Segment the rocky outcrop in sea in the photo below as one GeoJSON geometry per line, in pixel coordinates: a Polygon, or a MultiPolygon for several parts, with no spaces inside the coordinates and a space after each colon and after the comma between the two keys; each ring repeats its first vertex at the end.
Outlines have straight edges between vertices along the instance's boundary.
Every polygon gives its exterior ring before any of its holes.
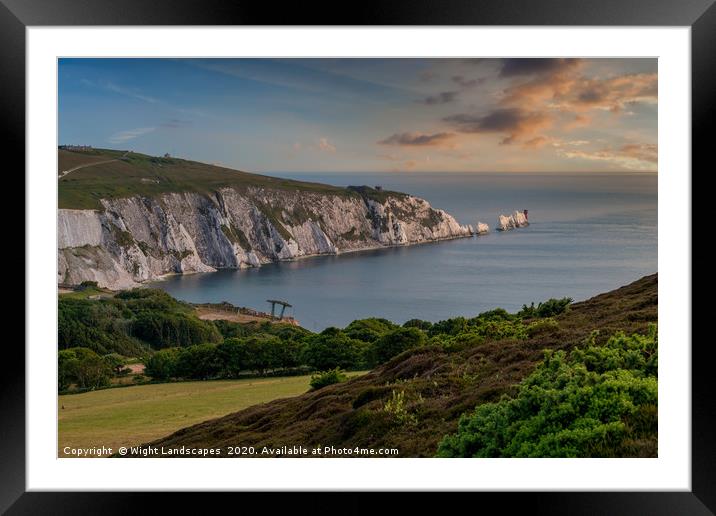
{"type": "Polygon", "coordinates": [[[527,211],[525,210],[523,211],[516,211],[510,215],[499,215],[498,220],[497,230],[501,231],[505,231],[517,228],[529,226],[527,215],[527,211]]]}

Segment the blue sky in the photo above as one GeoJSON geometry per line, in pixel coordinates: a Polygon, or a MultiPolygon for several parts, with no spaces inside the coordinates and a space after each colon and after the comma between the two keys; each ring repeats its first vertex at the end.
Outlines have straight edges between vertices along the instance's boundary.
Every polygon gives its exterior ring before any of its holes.
{"type": "Polygon", "coordinates": [[[59,144],[84,144],[103,148],[128,149],[154,155],[168,153],[177,156],[254,172],[307,171],[313,172],[530,171],[657,171],[657,60],[647,59],[324,59],[61,59],[59,63],[59,144]]]}

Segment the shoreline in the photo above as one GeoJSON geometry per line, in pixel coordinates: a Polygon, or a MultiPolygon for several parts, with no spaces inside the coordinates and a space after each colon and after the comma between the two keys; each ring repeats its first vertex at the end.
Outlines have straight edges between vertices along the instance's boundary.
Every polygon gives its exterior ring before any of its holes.
{"type": "Polygon", "coordinates": [[[204,272],[200,271],[174,272],[166,273],[158,276],[157,278],[137,283],[138,287],[132,287],[124,289],[112,290],[114,292],[118,292],[132,288],[141,288],[151,284],[160,282],[170,278],[178,276],[204,274],[212,274],[216,272],[227,270],[237,270],[258,269],[266,265],[282,263],[286,263],[325,256],[338,256],[377,250],[417,246],[427,244],[431,244],[460,239],[486,236],[475,233],[471,234],[440,238],[418,242],[401,244],[370,246],[341,251],[334,253],[308,254],[282,260],[272,261],[265,262],[258,266],[238,267],[227,267],[217,268],[213,271],[204,272]]]}

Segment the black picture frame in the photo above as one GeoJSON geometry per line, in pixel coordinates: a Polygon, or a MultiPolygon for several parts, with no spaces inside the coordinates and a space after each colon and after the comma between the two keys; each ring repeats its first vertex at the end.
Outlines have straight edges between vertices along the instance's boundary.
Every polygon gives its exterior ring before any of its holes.
{"type": "MultiPolygon", "coordinates": [[[[716,7],[713,0],[508,0],[390,1],[341,5],[325,2],[272,4],[256,2],[209,0],[51,0],[0,0],[0,123],[4,144],[18,159],[14,171],[25,169],[25,29],[30,26],[141,25],[534,25],[581,26],[691,26],[692,114],[692,172],[692,186],[698,168],[703,175],[714,168],[709,155],[711,130],[716,118],[716,7]]],[[[472,493],[483,501],[523,507],[532,514],[716,514],[716,431],[711,339],[693,341],[692,350],[692,488],[691,492],[527,493],[472,493]]],[[[16,340],[5,339],[4,359],[16,365],[2,370],[0,398],[0,510],[12,514],[108,514],[147,510],[146,494],[118,493],[27,493],[25,486],[25,353],[16,340]]],[[[175,506],[182,513],[207,509],[206,502],[178,494],[162,493],[163,513],[175,506]]],[[[313,512],[333,506],[332,497],[302,493],[292,507],[313,512]]],[[[350,494],[351,499],[339,502],[345,511],[364,513],[375,508],[377,494],[366,495],[350,494]]],[[[423,504],[422,496],[415,494],[402,510],[423,504]]],[[[241,494],[243,507],[254,501],[255,494],[241,494]]],[[[15,172],[18,191],[25,190],[21,175],[15,172]]],[[[223,503],[225,496],[212,493],[212,501],[223,503]]],[[[24,242],[18,226],[15,241],[24,242]]],[[[703,309],[693,302],[695,316],[703,309]]]]}

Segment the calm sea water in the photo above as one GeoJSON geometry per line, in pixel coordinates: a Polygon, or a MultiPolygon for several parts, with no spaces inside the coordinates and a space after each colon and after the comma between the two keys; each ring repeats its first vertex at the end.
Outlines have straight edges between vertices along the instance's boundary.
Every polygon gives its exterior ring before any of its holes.
{"type": "Polygon", "coordinates": [[[462,223],[486,222],[494,229],[498,214],[529,209],[530,227],[485,236],[332,256],[314,257],[244,270],[225,270],[214,273],[178,276],[154,284],[180,299],[193,302],[226,302],[266,310],[266,299],[285,299],[294,305],[293,314],[306,329],[321,330],[329,326],[343,326],[355,319],[379,315],[401,324],[412,317],[435,321],[458,315],[470,316],[499,306],[513,312],[526,303],[567,296],[579,301],[625,284],[657,271],[657,175],[578,174],[404,174],[292,174],[275,175],[338,185],[376,185],[420,196],[455,216],[462,223]]]}

